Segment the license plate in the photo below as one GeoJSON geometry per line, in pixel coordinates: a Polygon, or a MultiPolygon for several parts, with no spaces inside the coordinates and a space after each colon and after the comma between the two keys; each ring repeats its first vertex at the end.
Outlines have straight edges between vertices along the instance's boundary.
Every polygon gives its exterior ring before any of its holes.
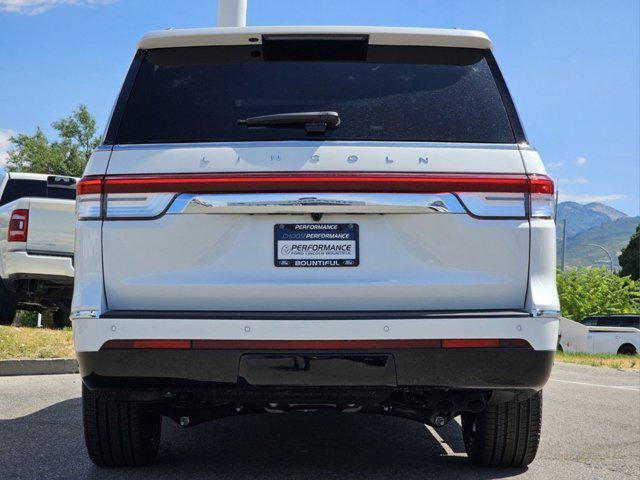
{"type": "Polygon", "coordinates": [[[359,265],[358,224],[327,224],[313,223],[311,224],[275,224],[274,229],[274,262],[276,267],[355,267],[359,265]]]}

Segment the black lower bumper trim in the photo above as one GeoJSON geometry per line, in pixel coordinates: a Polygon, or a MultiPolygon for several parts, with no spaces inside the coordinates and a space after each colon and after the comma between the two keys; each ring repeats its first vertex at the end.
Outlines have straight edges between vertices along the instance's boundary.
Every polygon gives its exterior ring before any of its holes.
{"type": "Polygon", "coordinates": [[[263,391],[270,388],[285,392],[288,387],[303,388],[307,387],[374,389],[396,388],[423,389],[434,388],[492,390],[540,390],[547,380],[553,364],[554,352],[519,348],[482,348],[438,349],[423,348],[380,351],[341,351],[329,352],[213,350],[105,350],[97,352],[80,352],[78,356],[83,381],[89,388],[138,390],[142,391],[178,388],[202,388],[221,389],[230,392],[258,388],[263,391]]]}

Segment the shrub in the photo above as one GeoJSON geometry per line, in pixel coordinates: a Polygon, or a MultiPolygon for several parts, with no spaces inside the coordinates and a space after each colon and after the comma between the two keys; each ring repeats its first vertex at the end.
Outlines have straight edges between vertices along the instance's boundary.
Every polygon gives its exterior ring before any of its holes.
{"type": "Polygon", "coordinates": [[[560,297],[562,315],[576,321],[581,321],[585,316],[592,315],[635,313],[640,312],[640,282],[633,280],[629,277],[621,277],[608,271],[604,268],[581,268],[558,272],[557,279],[558,292],[560,297]]]}
{"type": "Polygon", "coordinates": [[[17,312],[18,321],[16,323],[17,325],[25,327],[37,327],[37,312],[31,311],[24,311],[22,310],[17,312]]]}
{"type": "Polygon", "coordinates": [[[620,272],[620,276],[629,276],[635,280],[640,280],[640,225],[638,225],[627,246],[622,250],[621,254],[618,258],[622,268],[620,272]]]}

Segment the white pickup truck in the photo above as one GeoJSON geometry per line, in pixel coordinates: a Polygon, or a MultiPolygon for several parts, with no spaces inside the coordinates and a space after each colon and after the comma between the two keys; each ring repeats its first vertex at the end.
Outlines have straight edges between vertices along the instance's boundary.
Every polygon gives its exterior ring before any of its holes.
{"type": "Polygon", "coordinates": [[[73,288],[74,269],[73,264],[76,178],[42,174],[5,172],[0,175],[0,279],[0,324],[7,325],[12,323],[17,309],[37,311],[53,310],[53,326],[62,327],[67,323],[73,288]]]}
{"type": "Polygon", "coordinates": [[[640,315],[609,315],[607,316],[599,316],[587,317],[580,323],[561,317],[558,346],[561,351],[573,352],[637,355],[640,348],[640,315]]]}

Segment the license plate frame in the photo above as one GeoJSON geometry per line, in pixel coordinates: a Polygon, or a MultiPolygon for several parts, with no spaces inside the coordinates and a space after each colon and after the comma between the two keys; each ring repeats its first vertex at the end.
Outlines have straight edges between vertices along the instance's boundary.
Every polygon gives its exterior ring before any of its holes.
{"type": "Polygon", "coordinates": [[[359,267],[359,224],[351,223],[281,223],[274,225],[274,266],[283,268],[318,268],[359,267]]]}

